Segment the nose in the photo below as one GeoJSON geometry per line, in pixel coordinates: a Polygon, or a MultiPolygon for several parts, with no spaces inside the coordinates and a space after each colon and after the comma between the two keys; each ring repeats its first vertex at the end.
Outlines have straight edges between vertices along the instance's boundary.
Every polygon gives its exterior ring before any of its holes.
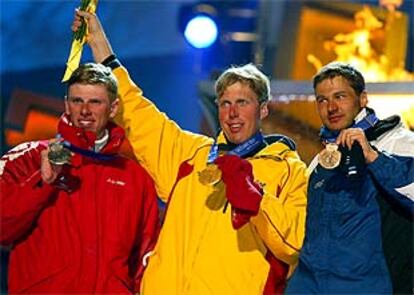
{"type": "Polygon", "coordinates": [[[82,103],[81,108],[81,113],[82,115],[86,115],[90,114],[90,111],[88,103],[82,103]]]}
{"type": "Polygon", "coordinates": [[[327,109],[329,113],[335,112],[337,109],[338,108],[336,102],[333,100],[328,100],[328,102],[327,109]]]}
{"type": "Polygon", "coordinates": [[[230,118],[233,118],[238,117],[238,108],[237,104],[232,104],[230,107],[229,114],[230,118]]]}

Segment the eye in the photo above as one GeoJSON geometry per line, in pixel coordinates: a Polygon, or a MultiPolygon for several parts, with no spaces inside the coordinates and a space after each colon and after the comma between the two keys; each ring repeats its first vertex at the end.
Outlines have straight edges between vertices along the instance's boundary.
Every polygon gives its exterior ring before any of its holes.
{"type": "Polygon", "coordinates": [[[97,99],[91,99],[87,102],[89,102],[89,104],[97,106],[102,104],[103,102],[102,100],[95,98],[97,99]]]}
{"type": "Polygon", "coordinates": [[[219,103],[219,108],[226,108],[230,107],[230,102],[228,101],[222,101],[220,102],[219,103]]]}
{"type": "Polygon", "coordinates": [[[249,101],[244,99],[241,99],[237,101],[237,105],[241,107],[247,106],[249,103],[249,101]]]}
{"type": "Polygon", "coordinates": [[[81,104],[83,103],[83,99],[82,99],[79,97],[71,97],[70,99],[69,97],[69,102],[73,104],[81,104]]]}
{"type": "Polygon", "coordinates": [[[318,104],[323,104],[327,103],[327,99],[324,97],[318,97],[316,100],[318,104]]]}

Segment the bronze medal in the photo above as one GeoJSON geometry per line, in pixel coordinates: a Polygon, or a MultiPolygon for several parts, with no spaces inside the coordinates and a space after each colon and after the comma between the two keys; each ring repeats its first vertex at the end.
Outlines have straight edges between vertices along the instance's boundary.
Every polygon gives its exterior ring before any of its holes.
{"type": "Polygon", "coordinates": [[[48,158],[51,163],[55,165],[61,165],[70,163],[71,157],[71,152],[66,148],[65,148],[61,142],[53,142],[49,144],[49,149],[48,158]]]}
{"type": "Polygon", "coordinates": [[[341,159],[341,153],[338,149],[338,145],[332,143],[328,143],[325,147],[325,149],[319,153],[318,157],[318,161],[321,166],[326,169],[333,169],[337,167],[340,163],[341,159]]]}
{"type": "Polygon", "coordinates": [[[199,181],[204,185],[213,185],[217,183],[221,180],[221,176],[222,174],[220,169],[214,164],[207,164],[207,166],[205,169],[198,173],[199,175],[199,181]]]}

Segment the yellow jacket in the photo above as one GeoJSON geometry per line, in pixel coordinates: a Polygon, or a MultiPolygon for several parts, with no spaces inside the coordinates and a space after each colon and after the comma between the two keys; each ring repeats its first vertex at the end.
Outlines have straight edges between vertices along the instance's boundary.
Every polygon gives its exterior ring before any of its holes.
{"type": "MultiPolygon", "coordinates": [[[[152,102],[143,97],[142,91],[131,80],[125,68],[120,67],[113,70],[120,83],[120,93],[123,109],[117,120],[125,129],[137,158],[154,179],[158,195],[165,201],[170,198],[164,223],[156,246],[144,274],[141,288],[142,294],[262,294],[269,271],[269,264],[264,257],[269,250],[279,259],[288,264],[291,273],[298,260],[298,252],[303,243],[306,206],[306,192],[307,180],[306,167],[296,153],[280,142],[269,145],[248,160],[252,163],[254,179],[264,185],[264,194],[258,215],[252,218],[250,222],[238,230],[234,230],[231,223],[231,209],[222,212],[226,202],[224,184],[221,182],[214,186],[200,184],[199,173],[205,168],[209,152],[214,140],[208,137],[184,131],[174,122],[156,108],[152,102]],[[188,175],[179,179],[178,175],[180,167],[182,175],[184,161],[192,168],[188,175]]],[[[218,139],[219,143],[224,141],[222,134],[218,139]]]]}

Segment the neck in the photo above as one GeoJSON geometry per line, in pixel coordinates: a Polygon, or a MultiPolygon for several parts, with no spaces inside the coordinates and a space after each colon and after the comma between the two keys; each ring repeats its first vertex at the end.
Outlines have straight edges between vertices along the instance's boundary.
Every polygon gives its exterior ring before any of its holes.
{"type": "Polygon", "coordinates": [[[109,139],[109,133],[107,129],[105,129],[101,136],[96,140],[95,141],[94,151],[97,152],[99,152],[107,143],[109,139]]]}

